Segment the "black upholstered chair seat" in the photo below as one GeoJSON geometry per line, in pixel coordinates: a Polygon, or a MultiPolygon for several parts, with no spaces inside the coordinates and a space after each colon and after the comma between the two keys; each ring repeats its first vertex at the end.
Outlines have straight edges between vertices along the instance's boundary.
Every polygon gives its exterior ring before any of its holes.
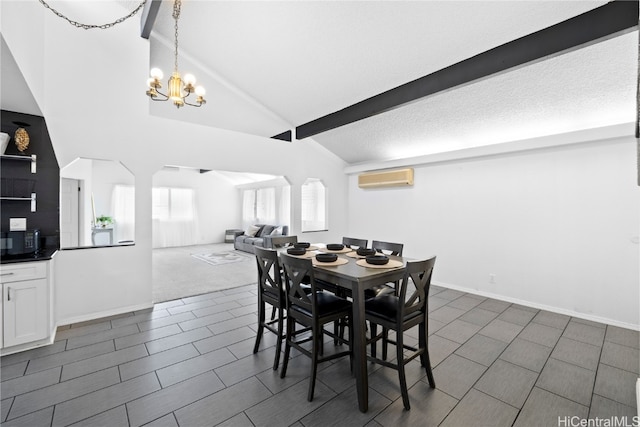
{"type": "MultiPolygon", "coordinates": [[[[316,300],[318,315],[321,316],[325,316],[342,312],[346,310],[350,310],[351,302],[342,298],[337,297],[331,293],[323,292],[316,292],[316,300]]],[[[312,316],[311,312],[303,307],[292,305],[291,309],[308,316],[312,316]]]]}
{"type": "MultiPolygon", "coordinates": [[[[395,322],[400,308],[398,297],[393,295],[381,295],[381,296],[369,299],[365,301],[365,310],[367,314],[391,322],[395,322]]],[[[406,322],[422,314],[418,311],[414,311],[404,316],[403,320],[401,321],[406,322]]]]}

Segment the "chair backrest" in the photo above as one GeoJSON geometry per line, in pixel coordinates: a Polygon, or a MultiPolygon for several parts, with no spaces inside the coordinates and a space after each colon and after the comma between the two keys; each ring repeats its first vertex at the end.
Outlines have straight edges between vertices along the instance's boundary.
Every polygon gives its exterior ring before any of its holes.
{"type": "Polygon", "coordinates": [[[309,311],[315,316],[316,315],[315,300],[316,285],[313,270],[312,260],[309,258],[298,258],[285,254],[281,254],[281,264],[284,270],[285,283],[287,306],[296,305],[309,311]],[[303,280],[311,285],[312,293],[308,295],[302,287],[303,280]]]}
{"type": "Polygon", "coordinates": [[[271,248],[286,247],[284,246],[292,245],[298,242],[297,236],[274,236],[269,238],[269,240],[271,244],[271,248]]]}
{"type": "Polygon", "coordinates": [[[419,311],[426,316],[428,309],[428,297],[432,274],[436,259],[435,255],[433,258],[421,261],[408,261],[406,265],[405,273],[402,280],[398,299],[401,306],[397,313],[399,317],[398,321],[415,312],[419,311]],[[407,296],[408,289],[413,284],[413,290],[411,295],[407,296]]]}
{"type": "Polygon", "coordinates": [[[403,248],[403,244],[399,243],[395,243],[379,241],[373,240],[371,247],[377,251],[377,252],[386,253],[390,255],[398,256],[402,256],[403,248]]]}
{"type": "Polygon", "coordinates": [[[258,274],[258,285],[261,291],[269,292],[280,297],[282,303],[284,303],[284,289],[281,276],[281,271],[277,252],[275,250],[267,249],[255,246],[254,251],[256,257],[258,274]]]}
{"type": "Polygon", "coordinates": [[[359,248],[366,248],[368,243],[368,240],[364,239],[360,239],[347,237],[343,237],[342,241],[343,242],[341,243],[350,248],[354,247],[359,248]]]}

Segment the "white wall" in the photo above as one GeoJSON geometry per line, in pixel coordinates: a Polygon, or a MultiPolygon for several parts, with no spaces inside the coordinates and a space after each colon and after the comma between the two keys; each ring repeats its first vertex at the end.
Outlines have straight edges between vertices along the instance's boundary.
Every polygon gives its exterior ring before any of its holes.
{"type": "MultiPolygon", "coordinates": [[[[321,177],[331,188],[332,224],[336,234],[346,229],[346,178],[342,172],[345,164],[312,141],[290,143],[150,116],[148,98],[144,95],[149,66],[149,43],[139,37],[139,20],[131,19],[108,30],[80,30],[48,12],[37,2],[1,1],[2,34],[44,114],[59,164],[63,166],[78,157],[119,160],[134,173],[136,185],[136,229],[135,246],[62,251],[56,256],[56,321],[61,324],[117,313],[151,305],[151,191],[153,174],[167,164],[209,169],[286,175],[292,182],[293,211],[292,226],[294,233],[300,226],[299,187],[307,176],[321,177]]],[[[115,2],[105,2],[100,6],[111,7],[113,16],[122,16],[123,9],[115,2]]],[[[319,240],[330,239],[330,232],[317,235],[319,240]]],[[[180,112],[189,115],[189,108],[183,108],[180,112]]],[[[215,93],[207,95],[213,103],[215,93]]],[[[165,108],[175,108],[168,102],[165,108]]]]}
{"type": "Polygon", "coordinates": [[[238,203],[239,196],[236,188],[226,180],[212,173],[201,173],[197,170],[183,168],[176,171],[165,171],[161,170],[153,175],[153,187],[189,188],[194,189],[198,230],[198,240],[195,244],[219,243],[224,241],[225,230],[239,227],[241,223],[241,214],[238,208],[238,203]]]}
{"type": "Polygon", "coordinates": [[[415,166],[415,186],[406,188],[364,190],[357,187],[357,174],[349,177],[349,234],[370,239],[405,242],[405,256],[419,258],[437,255],[434,282],[440,284],[624,326],[639,328],[639,246],[640,190],[637,186],[635,139],[629,137],[618,139],[486,157],[415,166]],[[490,283],[489,274],[495,274],[495,283],[490,283]]]}

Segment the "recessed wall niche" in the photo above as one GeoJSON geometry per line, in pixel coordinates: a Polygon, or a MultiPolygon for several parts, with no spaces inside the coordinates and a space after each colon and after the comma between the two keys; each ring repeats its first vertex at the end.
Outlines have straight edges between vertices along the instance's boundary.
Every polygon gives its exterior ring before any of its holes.
{"type": "Polygon", "coordinates": [[[130,245],[134,243],[135,235],[135,177],[120,161],[78,158],[60,170],[60,248],[71,248],[130,245]]]}

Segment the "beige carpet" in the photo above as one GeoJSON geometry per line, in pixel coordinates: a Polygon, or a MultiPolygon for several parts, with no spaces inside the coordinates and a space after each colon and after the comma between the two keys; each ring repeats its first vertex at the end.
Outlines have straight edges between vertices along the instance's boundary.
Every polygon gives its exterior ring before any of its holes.
{"type": "Polygon", "coordinates": [[[170,248],[154,249],[152,257],[153,301],[155,303],[251,284],[257,282],[257,269],[253,255],[240,251],[234,251],[233,244],[211,244],[204,245],[170,248]],[[225,252],[233,252],[239,260],[232,262],[213,265],[191,255],[202,254],[222,253],[225,252]]]}

